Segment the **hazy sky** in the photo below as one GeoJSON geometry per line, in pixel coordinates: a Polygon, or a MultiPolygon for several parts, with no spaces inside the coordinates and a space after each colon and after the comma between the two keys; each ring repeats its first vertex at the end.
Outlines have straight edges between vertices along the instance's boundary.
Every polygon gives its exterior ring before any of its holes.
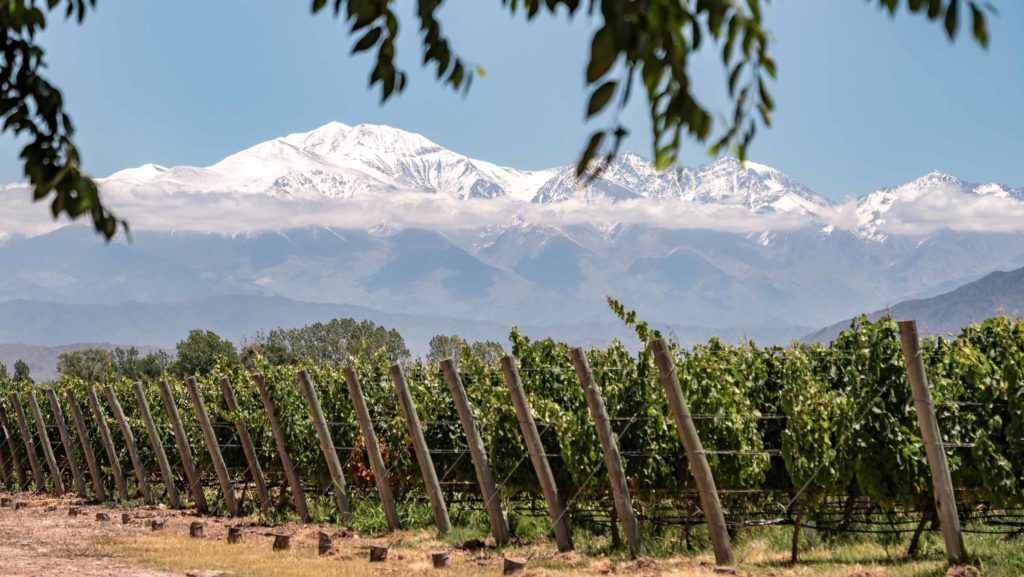
{"type": "MultiPolygon", "coordinates": [[[[342,23],[327,15],[310,16],[308,1],[252,0],[103,0],[82,26],[55,21],[41,39],[48,52],[51,79],[64,90],[66,104],[76,123],[86,171],[99,176],[143,163],[208,165],[235,151],[276,136],[308,130],[334,119],[348,124],[381,123],[420,133],[440,144],[473,157],[526,169],[574,163],[592,126],[584,122],[584,65],[592,23],[583,13],[575,18],[539,16],[532,24],[504,12],[498,0],[449,0],[441,18],[458,52],[488,70],[465,98],[437,86],[419,66],[419,38],[410,12],[405,15],[399,60],[411,75],[407,92],[382,107],[366,85],[371,63],[369,56],[352,57],[342,23]]],[[[936,168],[972,181],[993,181],[1024,187],[1024,1],[996,1],[1001,13],[991,23],[992,41],[988,52],[976,47],[966,32],[951,46],[938,25],[904,13],[893,20],[861,0],[776,0],[767,11],[780,78],[773,88],[778,107],[773,130],[761,131],[750,158],[782,169],[822,194],[836,199],[903,182],[936,168]]],[[[691,67],[700,94],[708,105],[725,112],[723,80],[716,60],[708,55],[691,67]]],[[[638,98],[623,117],[634,133],[626,148],[651,157],[645,103],[638,98]]],[[[0,137],[0,183],[21,180],[17,143],[8,135],[0,137]]],[[[682,164],[699,165],[709,161],[703,146],[688,146],[682,164]]]]}

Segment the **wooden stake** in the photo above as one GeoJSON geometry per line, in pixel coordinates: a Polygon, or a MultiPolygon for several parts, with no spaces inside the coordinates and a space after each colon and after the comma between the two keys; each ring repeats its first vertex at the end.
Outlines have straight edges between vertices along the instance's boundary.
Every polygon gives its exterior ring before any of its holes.
{"type": "Polygon", "coordinates": [[[662,385],[674,416],[677,432],[684,447],[690,468],[694,476],[702,508],[705,515],[717,563],[721,567],[732,567],[734,563],[730,539],[713,475],[679,383],[674,362],[670,354],[667,343],[661,337],[650,342],[658,368],[662,385]]]}
{"type": "Polygon", "coordinates": [[[17,490],[23,490],[27,489],[28,483],[23,465],[17,453],[17,447],[1,411],[0,413],[0,427],[4,440],[11,455],[12,467],[17,478],[17,490]]]}
{"type": "Polygon", "coordinates": [[[37,492],[46,492],[46,487],[45,480],[35,447],[23,408],[16,392],[11,392],[10,397],[15,411],[19,426],[19,430],[26,450],[33,475],[37,492]]]}
{"type": "Polygon", "coordinates": [[[7,489],[9,481],[9,468],[8,461],[4,453],[2,445],[0,445],[0,489],[7,489]]]}
{"type": "Polygon", "coordinates": [[[228,473],[219,445],[216,435],[208,416],[194,377],[190,376],[184,381],[190,396],[206,442],[208,451],[216,472],[229,515],[238,516],[238,508],[234,492],[234,488],[228,473]]]}
{"type": "Polygon", "coordinates": [[[966,556],[956,505],[952,482],[941,434],[935,414],[919,343],[916,320],[898,322],[901,340],[901,345],[918,421],[925,447],[933,484],[936,511],[939,517],[945,545],[947,561],[951,564],[959,564],[965,562],[966,556]]]}
{"type": "Polygon", "coordinates": [[[498,546],[504,546],[509,540],[508,527],[501,507],[500,496],[489,463],[483,440],[475,424],[475,419],[466,393],[453,361],[445,358],[440,364],[443,373],[462,425],[482,495],[488,515],[492,532],[498,546]]]}
{"type": "Polygon", "coordinates": [[[634,558],[642,552],[642,543],[638,525],[628,487],[623,465],[609,417],[601,394],[594,379],[585,354],[581,348],[572,348],[569,353],[588,404],[602,448],[611,486],[616,511],[622,524],[630,552],[634,558]]]}
{"type": "Polygon", "coordinates": [[[383,460],[371,417],[366,404],[355,370],[350,366],[345,366],[344,373],[346,383],[358,418],[364,446],[366,450],[388,526],[390,531],[394,532],[400,528],[400,523],[389,481],[387,477],[387,469],[383,460]]]}
{"type": "Polygon", "coordinates": [[[262,509],[266,514],[273,510],[273,506],[261,467],[252,441],[245,424],[240,415],[240,409],[230,381],[228,377],[223,377],[220,382],[220,386],[228,411],[238,415],[235,421],[235,427],[238,434],[240,443],[248,463],[250,474],[254,482],[262,509]]]}
{"type": "Polygon", "coordinates": [[[140,491],[146,505],[154,505],[155,503],[147,477],[147,472],[139,454],[134,436],[112,386],[108,385],[103,389],[112,413],[117,421],[129,453],[140,491]]]}
{"type": "Polygon", "coordinates": [[[305,370],[300,370],[297,374],[301,389],[309,406],[315,429],[333,481],[335,500],[343,521],[347,521],[350,517],[350,511],[346,489],[346,484],[342,468],[316,393],[308,374],[305,370]]]}
{"type": "Polygon", "coordinates": [[[29,390],[27,394],[30,408],[34,417],[37,431],[45,459],[50,472],[55,496],[63,496],[65,492],[61,475],[46,428],[34,391],[29,390]]]}
{"type": "Polygon", "coordinates": [[[133,384],[133,389],[150,443],[157,459],[164,483],[167,496],[172,508],[177,508],[181,506],[173,472],[168,461],[159,433],[154,423],[141,383],[137,381],[133,384]]]}
{"type": "Polygon", "coordinates": [[[108,426],[97,395],[95,389],[89,385],[86,390],[90,407],[106,453],[119,498],[123,501],[127,501],[129,497],[123,473],[113,441],[112,435],[108,426]]]}
{"type": "Polygon", "coordinates": [[[511,356],[505,356],[500,360],[505,382],[509,390],[512,401],[534,470],[539,482],[545,499],[559,551],[566,552],[574,548],[566,516],[559,496],[556,482],[545,453],[541,437],[533,417],[527,397],[518,373],[515,361],[511,356]]]}
{"type": "Polygon", "coordinates": [[[76,397],[72,390],[69,386],[65,391],[65,395],[79,441],[79,445],[85,458],[89,471],[94,497],[98,502],[106,501],[107,495],[103,482],[103,477],[94,453],[88,429],[76,397]]]}
{"type": "Polygon", "coordinates": [[[263,377],[261,374],[252,374],[252,380],[259,394],[272,429],[279,457],[291,490],[293,504],[298,515],[303,522],[308,523],[310,518],[303,490],[288,449],[286,437],[263,377]]]}
{"type": "Polygon", "coordinates": [[[161,379],[158,383],[158,389],[174,434],[176,444],[195,507],[199,513],[204,513],[208,512],[208,505],[200,479],[195,468],[189,442],[180,417],[177,406],[169,386],[166,380],[161,379]]]}
{"type": "Polygon", "coordinates": [[[431,503],[433,514],[438,531],[443,534],[451,531],[451,525],[447,509],[434,466],[432,458],[421,428],[415,404],[408,389],[402,369],[399,364],[393,364],[390,368],[390,373],[413,446],[414,451],[425,485],[427,495],[431,503]]]}
{"type": "Polygon", "coordinates": [[[47,388],[45,392],[56,424],[72,475],[76,492],[80,497],[85,498],[87,495],[85,486],[77,460],[74,452],[73,447],[61,406],[53,388],[47,388]]]}

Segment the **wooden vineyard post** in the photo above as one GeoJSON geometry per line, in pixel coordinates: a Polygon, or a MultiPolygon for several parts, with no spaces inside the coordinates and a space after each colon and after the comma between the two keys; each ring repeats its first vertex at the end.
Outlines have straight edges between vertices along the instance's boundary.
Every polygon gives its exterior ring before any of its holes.
{"type": "Polygon", "coordinates": [[[180,501],[173,473],[169,463],[158,431],[153,421],[152,416],[145,397],[145,393],[140,382],[136,381],[133,385],[133,389],[150,443],[158,462],[168,499],[172,508],[180,508],[180,501]]]}
{"type": "Polygon", "coordinates": [[[287,442],[283,429],[262,375],[257,373],[252,375],[252,380],[259,394],[272,429],[278,454],[292,493],[293,504],[297,513],[302,521],[308,523],[310,518],[304,492],[291,457],[287,447],[287,442]]]}
{"type": "Polygon", "coordinates": [[[916,320],[898,322],[901,340],[901,345],[918,421],[925,447],[933,484],[935,505],[943,535],[947,559],[950,564],[958,564],[964,562],[966,555],[956,505],[952,482],[941,434],[935,414],[919,343],[916,320]]]}
{"type": "Polygon", "coordinates": [[[16,392],[11,392],[10,396],[15,413],[18,421],[19,429],[26,450],[33,475],[37,492],[45,492],[46,488],[45,480],[35,447],[23,408],[16,392]]]}
{"type": "Polygon", "coordinates": [[[26,490],[28,485],[23,465],[17,453],[17,447],[11,434],[5,419],[0,412],[0,432],[3,436],[7,447],[11,455],[12,466],[17,480],[17,488],[20,490],[26,490]]]}
{"type": "Polygon", "coordinates": [[[519,376],[515,361],[511,356],[504,356],[500,361],[505,382],[509,390],[521,431],[523,435],[534,470],[539,482],[545,499],[559,551],[566,552],[574,548],[566,516],[558,492],[556,482],[545,453],[540,434],[533,417],[526,394],[519,376]]]}
{"type": "Polygon", "coordinates": [[[207,448],[221,487],[227,510],[230,516],[237,516],[239,512],[234,492],[234,487],[228,473],[215,432],[209,419],[194,377],[190,376],[184,381],[195,409],[196,415],[206,442],[207,448]]]}
{"type": "Polygon", "coordinates": [[[90,436],[78,401],[71,388],[66,388],[65,392],[71,414],[80,443],[89,471],[93,489],[94,497],[101,502],[106,500],[106,491],[104,486],[101,472],[90,440],[90,436]]]}
{"type": "Polygon", "coordinates": [[[122,501],[127,501],[129,497],[126,484],[111,433],[94,388],[90,386],[86,389],[90,407],[94,417],[111,469],[112,474],[119,497],[122,501]]]}
{"type": "Polygon", "coordinates": [[[46,428],[46,424],[43,419],[34,391],[29,390],[27,394],[29,405],[33,415],[42,450],[50,473],[54,491],[56,496],[63,496],[65,492],[60,470],[57,464],[52,445],[49,438],[46,428]]]}
{"type": "Polygon", "coordinates": [[[53,388],[47,388],[45,393],[55,421],[67,459],[68,465],[71,472],[76,492],[80,497],[84,498],[87,496],[85,486],[78,463],[76,459],[71,440],[61,406],[53,388]]]}
{"type": "Polygon", "coordinates": [[[8,488],[9,480],[9,473],[12,474],[9,470],[9,465],[3,450],[2,444],[0,447],[0,490],[4,490],[8,488]]]}
{"type": "Polygon", "coordinates": [[[413,445],[414,453],[424,481],[426,492],[431,504],[436,527],[441,534],[448,533],[451,529],[450,519],[434,466],[432,458],[421,428],[416,408],[407,385],[401,366],[394,363],[390,368],[390,375],[394,385],[401,409],[406,421],[409,434],[413,445]]]}
{"type": "Polygon", "coordinates": [[[684,447],[690,468],[694,476],[702,509],[704,511],[718,567],[730,567],[734,564],[731,543],[713,475],[679,383],[674,363],[667,344],[661,337],[651,341],[650,345],[654,353],[662,384],[674,417],[677,432],[684,447]]]}
{"type": "Polygon", "coordinates": [[[332,479],[335,499],[339,511],[343,520],[349,520],[350,512],[345,480],[341,464],[338,456],[316,393],[306,370],[300,370],[297,374],[301,390],[309,406],[316,432],[332,479]]]}
{"type": "Polygon", "coordinates": [[[478,481],[489,519],[492,533],[498,546],[504,546],[509,541],[509,530],[501,506],[500,496],[489,463],[483,440],[476,426],[475,419],[466,393],[453,361],[445,358],[440,364],[443,373],[463,428],[478,481]]]}
{"type": "Polygon", "coordinates": [[[642,551],[642,543],[638,524],[633,507],[624,469],[611,423],[604,404],[603,398],[594,379],[584,351],[580,348],[572,348],[569,353],[582,388],[599,437],[610,482],[616,511],[626,536],[631,555],[635,558],[642,551]]]}
{"type": "Polygon", "coordinates": [[[255,449],[245,423],[239,415],[239,406],[229,378],[224,376],[220,381],[220,386],[228,410],[236,415],[235,426],[244,453],[249,467],[249,471],[255,485],[257,493],[261,503],[261,507],[264,512],[270,512],[273,508],[263,473],[259,463],[255,449]]]}
{"type": "Polygon", "coordinates": [[[108,385],[103,389],[109,405],[122,433],[137,480],[139,489],[143,497],[144,503],[148,505],[155,504],[147,477],[147,472],[139,454],[134,436],[112,386],[108,385]]]}
{"type": "Polygon", "coordinates": [[[387,522],[390,531],[394,532],[400,528],[400,523],[389,481],[387,475],[387,469],[383,460],[370,413],[369,413],[356,372],[351,366],[345,366],[344,371],[344,376],[359,422],[365,448],[368,456],[387,522]]]}
{"type": "Polygon", "coordinates": [[[161,379],[158,383],[158,388],[169,420],[171,424],[179,454],[193,501],[198,512],[205,514],[208,510],[208,506],[203,488],[194,465],[191,449],[176,404],[169,386],[166,380],[161,379]]]}

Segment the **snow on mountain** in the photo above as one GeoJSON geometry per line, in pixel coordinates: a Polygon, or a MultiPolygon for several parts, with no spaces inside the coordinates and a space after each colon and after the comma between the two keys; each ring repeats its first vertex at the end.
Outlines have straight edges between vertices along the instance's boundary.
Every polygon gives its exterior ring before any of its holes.
{"type": "Polygon", "coordinates": [[[726,157],[708,165],[694,169],[684,168],[679,172],[683,199],[699,202],[742,206],[753,212],[793,212],[809,215],[817,215],[832,203],[823,197],[811,191],[795,179],[774,168],[751,162],[740,163],[737,159],[726,157]]]}
{"type": "Polygon", "coordinates": [[[386,126],[361,124],[353,127],[333,121],[312,131],[292,134],[255,145],[207,167],[180,166],[169,168],[151,165],[120,171],[101,181],[108,188],[136,191],[261,193],[284,198],[349,198],[365,194],[392,194],[406,192],[443,195],[458,200],[500,198],[543,205],[575,199],[587,202],[599,199],[618,201],[633,199],[669,200],[676,199],[744,207],[754,212],[777,211],[814,215],[829,202],[776,169],[726,158],[702,168],[660,172],[647,160],[633,153],[620,154],[595,182],[585,183],[576,177],[574,166],[532,171],[504,167],[452,152],[422,136],[386,126]]]}
{"type": "Polygon", "coordinates": [[[877,190],[857,199],[855,211],[857,232],[863,238],[876,241],[883,241],[889,236],[883,229],[887,222],[887,217],[892,210],[900,204],[907,204],[924,200],[927,196],[945,193],[952,195],[954,199],[961,195],[964,200],[980,197],[1018,201],[1024,201],[1024,188],[1013,189],[996,183],[975,184],[967,183],[956,177],[945,173],[934,170],[916,179],[901,185],[877,190]]]}
{"type": "Polygon", "coordinates": [[[277,200],[360,200],[349,211],[344,204],[318,203],[308,218],[294,218],[289,225],[312,224],[335,227],[339,218],[327,220],[324,209],[365,216],[374,223],[395,218],[398,226],[409,214],[470,225],[507,224],[508,218],[524,218],[538,224],[565,224],[570,220],[610,227],[622,221],[699,228],[706,226],[757,233],[757,243],[771,242],[772,232],[808,226],[829,231],[839,228],[853,231],[863,240],[884,241],[892,234],[915,235],[948,228],[957,229],[968,219],[976,229],[982,220],[989,230],[993,213],[1003,221],[1000,230],[1018,230],[1016,214],[1024,212],[1024,190],[993,183],[971,184],[937,171],[900,186],[882,189],[840,205],[831,202],[780,170],[764,165],[724,157],[704,166],[660,172],[647,160],[631,152],[618,155],[595,182],[578,180],[573,165],[532,171],[499,166],[453,152],[422,136],[387,126],[332,122],[315,129],[262,142],[206,167],[146,165],[117,172],[99,182],[107,192],[126,192],[133,201],[145,200],[147,194],[220,193],[230,195],[253,194],[277,200]],[[974,211],[978,200],[987,203],[983,211],[974,211]]]}

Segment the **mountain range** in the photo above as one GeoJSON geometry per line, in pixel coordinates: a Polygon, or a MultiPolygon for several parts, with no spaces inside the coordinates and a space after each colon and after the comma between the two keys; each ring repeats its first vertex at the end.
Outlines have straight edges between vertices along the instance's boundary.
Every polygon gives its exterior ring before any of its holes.
{"type": "Polygon", "coordinates": [[[131,238],[104,245],[83,226],[58,227],[46,222],[23,184],[0,189],[0,340],[48,346],[91,340],[169,346],[195,324],[217,325],[229,338],[242,339],[257,330],[300,324],[329,315],[350,314],[403,326],[413,351],[423,351],[430,334],[455,331],[501,339],[513,324],[530,328],[530,334],[594,342],[625,336],[604,303],[611,294],[644,317],[689,339],[713,334],[780,343],[842,319],[909,299],[935,296],[996,270],[1024,267],[1024,189],[991,183],[975,184],[938,172],[837,203],[776,168],[725,157],[704,166],[660,172],[639,155],[621,154],[593,183],[580,182],[571,166],[529,171],[503,167],[450,151],[422,136],[385,126],[332,124],[263,142],[206,167],[143,165],[98,180],[107,201],[133,225],[131,238]]]}

